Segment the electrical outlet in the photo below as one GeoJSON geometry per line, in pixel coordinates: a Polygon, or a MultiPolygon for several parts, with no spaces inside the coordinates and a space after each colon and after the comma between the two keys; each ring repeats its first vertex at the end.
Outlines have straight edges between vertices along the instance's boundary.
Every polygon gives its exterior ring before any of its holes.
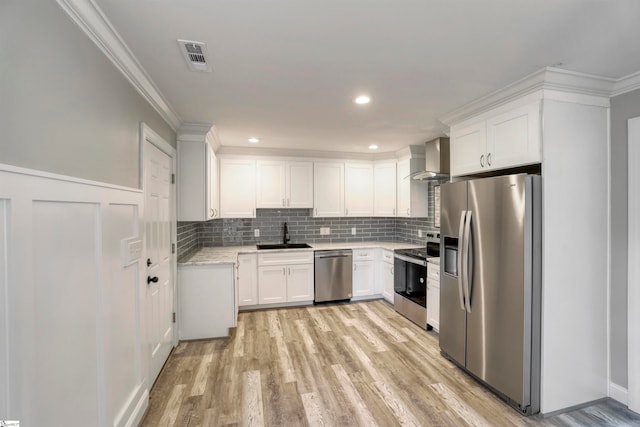
{"type": "Polygon", "coordinates": [[[330,228],[328,227],[321,227],[320,230],[320,235],[330,235],[330,228]]]}
{"type": "Polygon", "coordinates": [[[418,237],[421,238],[423,237],[423,233],[422,230],[418,230],[418,237]]]}
{"type": "Polygon", "coordinates": [[[254,229],[254,237],[260,237],[260,230],[258,229],[254,229]]]}
{"type": "Polygon", "coordinates": [[[356,235],[356,227],[352,227],[351,232],[352,235],[356,235]]]}

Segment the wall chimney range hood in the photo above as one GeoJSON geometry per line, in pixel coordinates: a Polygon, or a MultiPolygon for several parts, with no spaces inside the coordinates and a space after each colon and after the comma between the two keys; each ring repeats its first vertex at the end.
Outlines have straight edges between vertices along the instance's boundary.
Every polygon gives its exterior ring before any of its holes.
{"type": "Polygon", "coordinates": [[[445,137],[440,137],[425,143],[425,170],[414,174],[412,178],[415,180],[427,180],[437,178],[444,178],[449,177],[449,165],[450,159],[449,142],[449,138],[445,137]]]}

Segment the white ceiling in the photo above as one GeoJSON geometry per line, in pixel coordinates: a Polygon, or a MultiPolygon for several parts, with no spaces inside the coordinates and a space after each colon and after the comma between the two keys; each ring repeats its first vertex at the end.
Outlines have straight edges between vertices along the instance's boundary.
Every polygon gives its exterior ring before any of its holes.
{"type": "Polygon", "coordinates": [[[441,135],[445,128],[438,117],[548,65],[618,79],[640,70],[640,0],[314,0],[95,0],[183,122],[214,123],[223,145],[247,147],[247,137],[260,136],[260,147],[353,152],[368,152],[367,146],[375,142],[385,153],[441,135]],[[177,45],[177,38],[206,42],[214,73],[190,73],[177,45]],[[373,99],[369,105],[360,107],[351,102],[356,95],[365,93],[373,99]]]}

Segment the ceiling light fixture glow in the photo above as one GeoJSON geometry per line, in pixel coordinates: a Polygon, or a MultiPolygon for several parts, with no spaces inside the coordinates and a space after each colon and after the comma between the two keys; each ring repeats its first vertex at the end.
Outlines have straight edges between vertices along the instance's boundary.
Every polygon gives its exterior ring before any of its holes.
{"type": "Polygon", "coordinates": [[[256,137],[252,137],[248,139],[248,142],[253,143],[257,143],[261,140],[260,139],[256,137]]]}
{"type": "Polygon", "coordinates": [[[357,104],[362,104],[360,105],[367,104],[370,102],[370,98],[369,97],[365,95],[361,95],[354,99],[354,102],[357,104]]]}
{"type": "Polygon", "coordinates": [[[375,150],[378,149],[378,145],[374,144],[370,144],[368,148],[371,150],[375,150]]]}

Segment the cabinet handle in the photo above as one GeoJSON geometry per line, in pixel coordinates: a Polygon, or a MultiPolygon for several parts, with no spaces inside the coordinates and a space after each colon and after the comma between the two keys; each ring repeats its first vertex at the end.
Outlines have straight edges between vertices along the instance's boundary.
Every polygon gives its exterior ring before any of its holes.
{"type": "Polygon", "coordinates": [[[488,153],[487,156],[487,165],[490,166],[491,166],[491,153],[488,153]]]}
{"type": "Polygon", "coordinates": [[[212,209],[210,209],[210,217],[214,217],[214,210],[212,209]]]}
{"type": "Polygon", "coordinates": [[[407,208],[407,215],[410,216],[410,208],[407,208]]]}
{"type": "Polygon", "coordinates": [[[214,216],[217,217],[218,216],[218,212],[217,209],[214,209],[214,216]]]}
{"type": "Polygon", "coordinates": [[[480,163],[481,167],[484,167],[484,155],[485,154],[481,155],[480,159],[480,163]]]}
{"type": "Polygon", "coordinates": [[[284,197],[282,200],[282,206],[285,207],[286,206],[284,197]]]}
{"type": "Polygon", "coordinates": [[[290,277],[291,273],[291,270],[289,266],[288,270],[288,274],[290,277]]]}
{"type": "Polygon", "coordinates": [[[287,268],[283,267],[283,275],[286,275],[286,269],[287,268]]]}

